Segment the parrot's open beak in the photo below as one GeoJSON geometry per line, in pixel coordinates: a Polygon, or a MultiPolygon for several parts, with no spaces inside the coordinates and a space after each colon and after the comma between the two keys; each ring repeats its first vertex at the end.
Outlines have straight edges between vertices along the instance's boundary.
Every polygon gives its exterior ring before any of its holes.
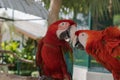
{"type": "Polygon", "coordinates": [[[73,46],[74,47],[78,48],[82,50],[84,50],[84,47],[83,46],[79,41],[77,36],[75,36],[72,42],[73,46]]]}
{"type": "Polygon", "coordinates": [[[75,36],[75,33],[77,29],[76,25],[73,25],[69,26],[69,27],[66,34],[67,34],[65,40],[71,42],[72,42],[75,36]]]}
{"type": "Polygon", "coordinates": [[[69,30],[65,30],[67,31],[62,32],[59,37],[59,39],[69,40],[70,37],[69,30]]]}
{"type": "MultiPolygon", "coordinates": [[[[60,34],[59,39],[63,39],[69,42],[72,42],[75,36],[75,33],[77,29],[76,25],[71,25],[68,27],[69,28],[64,31],[60,33],[62,34],[60,34]]],[[[60,30],[59,29],[59,31],[60,31],[60,30]]]]}

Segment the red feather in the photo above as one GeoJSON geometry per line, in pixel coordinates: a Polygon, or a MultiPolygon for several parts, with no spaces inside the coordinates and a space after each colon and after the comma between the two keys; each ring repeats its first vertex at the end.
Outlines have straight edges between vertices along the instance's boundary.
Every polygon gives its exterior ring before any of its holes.
{"type": "Polygon", "coordinates": [[[76,32],[76,35],[81,34],[79,33],[83,32],[87,33],[89,37],[88,38],[86,46],[86,49],[87,53],[93,57],[107,69],[112,73],[115,80],[120,80],[120,29],[117,27],[108,27],[110,28],[106,28],[106,29],[101,31],[87,30],[78,30],[80,31],[76,32]]]}
{"type": "Polygon", "coordinates": [[[67,78],[67,80],[71,80],[71,76],[73,76],[68,72],[67,68],[67,65],[64,58],[64,54],[63,51],[68,51],[72,53],[72,50],[68,43],[69,42],[67,42],[64,40],[59,39],[56,34],[57,28],[58,30],[58,25],[62,22],[69,22],[70,24],[70,26],[74,24],[76,24],[71,20],[60,20],[50,25],[47,32],[45,36],[42,40],[39,41],[37,54],[36,55],[36,62],[38,67],[42,68],[43,72],[44,75],[54,78],[58,80],[63,80],[67,78]]]}

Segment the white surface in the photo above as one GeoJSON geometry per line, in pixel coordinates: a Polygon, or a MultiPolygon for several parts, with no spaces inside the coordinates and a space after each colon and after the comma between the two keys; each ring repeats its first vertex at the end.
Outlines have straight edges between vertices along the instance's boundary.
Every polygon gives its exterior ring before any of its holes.
{"type": "Polygon", "coordinates": [[[87,80],[113,80],[112,74],[108,73],[104,73],[92,72],[87,72],[87,80]]]}
{"type": "Polygon", "coordinates": [[[88,72],[88,69],[84,67],[76,66],[74,66],[73,79],[74,80],[113,80],[113,77],[111,73],[107,73],[93,72],[88,72]]]}
{"type": "Polygon", "coordinates": [[[23,21],[21,22],[14,22],[15,27],[17,31],[33,39],[37,39],[42,37],[46,34],[47,28],[46,26],[42,26],[39,24],[31,22],[23,21]]]}
{"type": "Polygon", "coordinates": [[[86,80],[87,76],[87,70],[88,72],[87,68],[84,67],[74,66],[73,76],[73,80],[86,80]]]}

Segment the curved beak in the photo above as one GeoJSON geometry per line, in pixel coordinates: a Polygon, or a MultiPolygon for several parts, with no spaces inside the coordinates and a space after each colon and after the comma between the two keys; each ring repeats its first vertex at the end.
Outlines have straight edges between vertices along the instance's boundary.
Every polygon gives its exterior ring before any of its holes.
{"type": "Polygon", "coordinates": [[[72,46],[75,47],[76,47],[77,40],[77,36],[75,36],[72,42],[72,46]]]}
{"type": "Polygon", "coordinates": [[[83,45],[79,42],[79,40],[77,36],[75,36],[72,42],[73,47],[80,48],[78,49],[84,50],[84,49],[83,45]]]}
{"type": "Polygon", "coordinates": [[[57,30],[57,32],[56,33],[59,39],[63,39],[69,42],[72,42],[75,36],[75,31],[76,33],[77,28],[75,24],[71,25],[68,25],[65,29],[61,29],[57,30]]]}
{"type": "Polygon", "coordinates": [[[69,36],[70,34],[70,41],[72,42],[73,41],[75,37],[75,33],[77,30],[77,29],[76,25],[71,25],[70,31],[69,36]]]}

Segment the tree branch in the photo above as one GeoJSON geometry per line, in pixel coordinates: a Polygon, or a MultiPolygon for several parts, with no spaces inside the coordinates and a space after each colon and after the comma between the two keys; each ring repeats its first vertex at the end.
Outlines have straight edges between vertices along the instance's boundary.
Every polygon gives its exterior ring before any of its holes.
{"type": "Polygon", "coordinates": [[[35,64],[35,62],[31,60],[29,60],[22,58],[17,55],[15,55],[17,54],[7,50],[0,50],[0,54],[6,54],[4,53],[9,54],[11,54],[12,55],[19,60],[26,63],[35,64]]]}

